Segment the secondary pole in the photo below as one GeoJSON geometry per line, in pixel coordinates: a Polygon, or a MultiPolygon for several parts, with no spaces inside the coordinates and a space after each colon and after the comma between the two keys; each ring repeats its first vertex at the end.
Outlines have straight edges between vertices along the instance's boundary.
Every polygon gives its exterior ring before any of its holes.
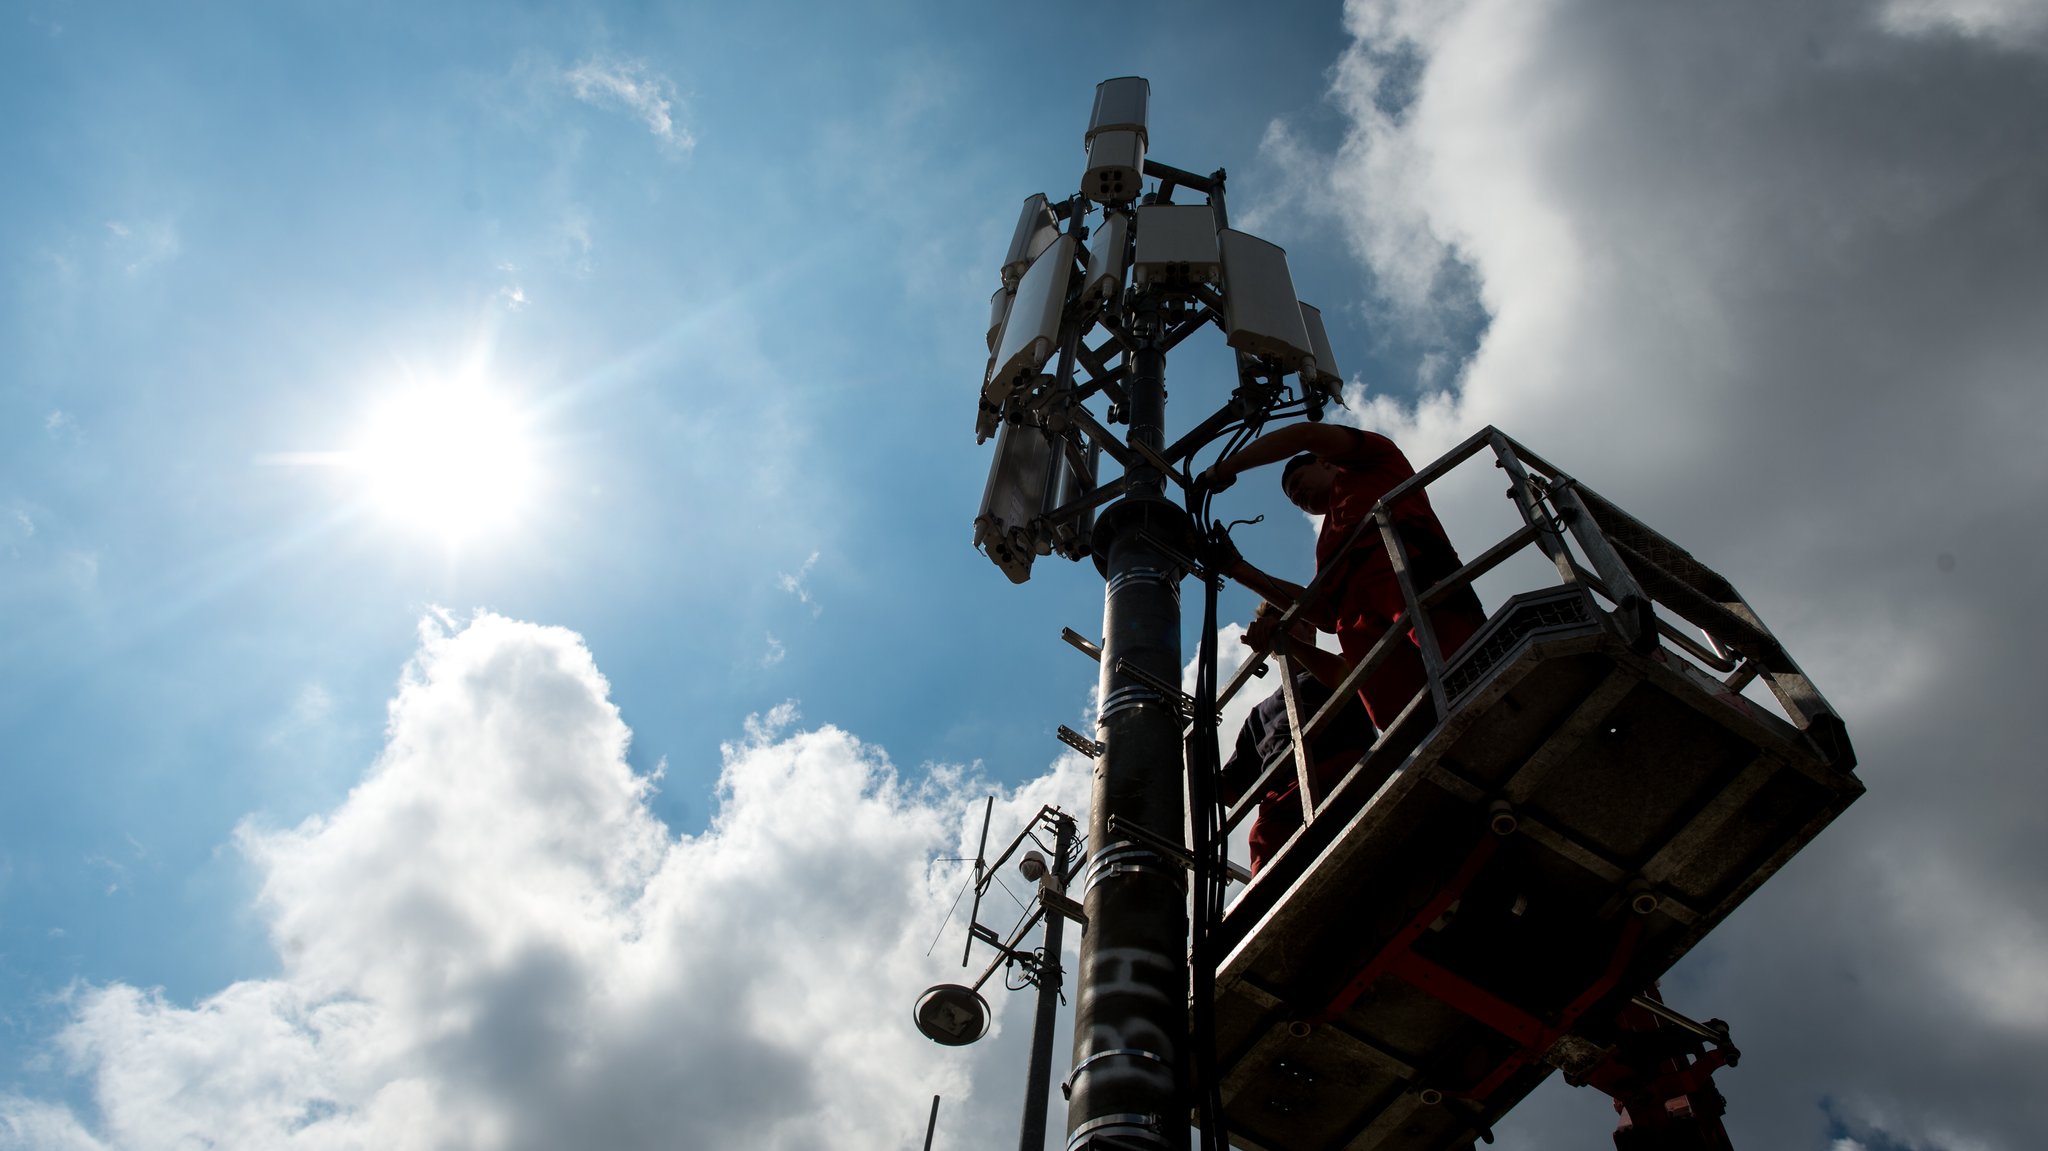
{"type": "MultiPolygon", "coordinates": [[[[1024,1111],[1020,1130],[1019,1151],[1043,1151],[1048,1115],[1054,1032],[1063,976],[1061,962],[1065,914],[1052,909],[1046,914],[1043,938],[1043,954],[1037,972],[1037,998],[1024,1111]]],[[[1056,819],[1054,859],[1047,879],[1056,884],[1066,876],[1071,863],[1075,826],[1072,818],[1061,812],[1056,819]]]]}
{"type": "MultiPolygon", "coordinates": [[[[1110,821],[1141,827],[1175,843],[1183,833],[1182,717],[1176,703],[1119,668],[1127,664],[1171,685],[1181,674],[1179,583],[1186,574],[1170,555],[1185,554],[1192,531],[1186,512],[1164,497],[1164,477],[1149,465],[1135,464],[1127,495],[1104,511],[1095,528],[1093,552],[1106,581],[1098,727],[1103,748],[1094,770],[1084,902],[1089,924],[1080,949],[1067,1147],[1079,1151],[1095,1141],[1133,1148],[1185,1147],[1189,1109],[1185,1085],[1188,981],[1185,871],[1129,835],[1112,833],[1110,821]]],[[[1130,442],[1158,450],[1164,446],[1165,362],[1159,313],[1146,308],[1138,313],[1127,391],[1130,442]]]]}

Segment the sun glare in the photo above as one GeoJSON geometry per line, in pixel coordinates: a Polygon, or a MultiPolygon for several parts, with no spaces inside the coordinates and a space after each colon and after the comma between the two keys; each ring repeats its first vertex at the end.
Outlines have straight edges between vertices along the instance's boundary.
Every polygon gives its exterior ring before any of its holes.
{"type": "Polygon", "coordinates": [[[373,414],[352,456],[378,509],[389,517],[453,542],[507,524],[523,508],[533,485],[533,461],[526,417],[503,397],[475,384],[410,389],[389,397],[373,414]]]}

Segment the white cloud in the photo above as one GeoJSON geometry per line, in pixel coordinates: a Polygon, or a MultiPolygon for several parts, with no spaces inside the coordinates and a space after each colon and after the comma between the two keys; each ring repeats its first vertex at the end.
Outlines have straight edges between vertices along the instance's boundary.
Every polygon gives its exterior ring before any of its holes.
{"type": "Polygon", "coordinates": [[[301,686],[289,705],[270,727],[263,741],[269,747],[283,751],[290,749],[309,736],[316,737],[327,730],[333,717],[335,702],[330,692],[318,682],[310,682],[301,686]]]}
{"type": "Polygon", "coordinates": [[[777,584],[784,591],[794,596],[802,603],[811,607],[813,616],[821,614],[822,606],[814,601],[806,580],[820,558],[818,552],[812,551],[795,573],[778,573],[777,584]]]}
{"type": "Polygon", "coordinates": [[[0,1148],[20,1148],[24,1151],[110,1151],[107,1145],[92,1136],[66,1108],[42,1102],[0,1094],[0,1148]]]}
{"type": "Polygon", "coordinates": [[[652,70],[642,61],[593,58],[582,62],[564,75],[575,98],[594,105],[621,107],[637,116],[664,146],[686,153],[694,147],[695,140],[691,133],[675,119],[676,94],[674,84],[665,76],[652,70]]]}
{"type": "Polygon", "coordinates": [[[1888,859],[1874,878],[1918,936],[1928,941],[1925,993],[1949,1002],[1962,1019],[1977,1027],[2016,1033],[2040,1041],[2048,1038],[2048,926],[2027,914],[2014,915],[1995,889],[1978,888],[1968,871],[1946,856],[1918,851],[1888,859]]]}
{"type": "Polygon", "coordinates": [[[182,251],[182,243],[176,224],[165,219],[128,222],[116,220],[106,222],[105,226],[109,234],[108,245],[121,262],[124,273],[131,277],[138,276],[159,265],[175,259],[182,251]]]}
{"type": "Polygon", "coordinates": [[[75,433],[76,422],[74,417],[60,409],[53,409],[44,417],[44,428],[46,433],[54,437],[67,433],[75,433]]]}
{"type": "MultiPolygon", "coordinates": [[[[749,721],[745,737],[724,746],[719,811],[704,834],[674,839],[645,807],[651,783],[626,765],[627,732],[584,645],[571,633],[482,614],[458,630],[430,620],[390,712],[387,747],[339,808],[284,831],[244,826],[237,839],[261,877],[259,903],[281,963],[278,976],[237,982],[189,1006],[122,983],[78,989],[60,1047],[90,1086],[98,1114],[89,1121],[50,1101],[0,1097],[0,1148],[86,1147],[142,1151],[199,1145],[266,1148],[899,1147],[920,1139],[931,1093],[948,1099],[941,1135],[1003,1124],[1015,1105],[1008,1089],[974,1096],[975,1069],[995,1059],[1007,1089],[1023,1037],[1008,1034],[962,1053],[933,1046],[908,1026],[909,1005],[927,984],[961,977],[944,959],[923,954],[962,876],[958,865],[932,866],[932,857],[967,854],[981,809],[969,774],[940,768],[921,786],[903,782],[880,751],[831,726],[802,729],[792,703],[749,721]]],[[[998,837],[1046,802],[1085,796],[1086,766],[1063,760],[1059,770],[998,803],[998,837]]]]}
{"type": "Polygon", "coordinates": [[[57,557],[57,575],[69,589],[78,594],[89,594],[98,588],[99,558],[96,553],[67,548],[57,557]]]}
{"type": "MultiPolygon", "coordinates": [[[[1666,984],[1685,1008],[1730,1019],[1746,1059],[1721,1077],[1736,1145],[1822,1146],[1822,1099],[1853,1143],[1953,1148],[2032,1146],[2043,1117],[2036,1087],[2048,1070],[2037,961],[2048,932],[2047,856],[2030,815],[2048,805],[2030,690],[2048,629],[2021,601],[2048,576],[2048,543],[2031,529],[2048,497],[2038,440],[2048,409],[2038,372],[2048,353],[2038,302],[2048,298],[2048,169],[2037,143],[2048,130],[2048,50],[2028,39],[2040,5],[1763,3],[1587,9],[1559,2],[1475,1],[1350,4],[1354,43],[1333,72],[1333,98],[1355,125],[1337,153],[1316,158],[1280,131],[1271,153],[1299,164],[1299,194],[1344,225],[1393,321],[1428,327],[1465,300],[1440,292],[1445,269],[1464,265],[1488,320],[1479,347],[1434,396],[1353,389],[1361,414],[1427,458],[1487,422],[1500,425],[1722,568],[1750,597],[1848,719],[1871,792],[1707,942],[1666,984]]],[[[1519,1147],[1556,1148],[1598,1138],[1600,1101],[1559,1087],[1534,1099],[1501,1134],[1519,1147]]],[[[1497,498],[1497,485],[1438,503],[1453,526],[1497,498]]]]}
{"type": "Polygon", "coordinates": [[[786,657],[787,652],[784,644],[775,636],[771,633],[766,636],[766,647],[760,661],[762,667],[772,667],[781,663],[786,657]]]}
{"type": "Polygon", "coordinates": [[[1879,20],[1886,29],[1902,35],[1923,36],[1953,34],[2023,47],[2048,30],[2048,7],[2037,0],[1889,0],[1881,6],[1879,20]]]}
{"type": "Polygon", "coordinates": [[[563,253],[573,273],[579,276],[587,276],[592,272],[594,265],[592,258],[594,245],[591,216],[583,207],[572,205],[565,213],[561,223],[561,233],[563,253]]]}
{"type": "Polygon", "coordinates": [[[83,862],[90,870],[105,873],[103,894],[109,896],[115,895],[123,890],[128,878],[128,869],[123,863],[101,853],[92,853],[83,857],[83,862]]]}
{"type": "Polygon", "coordinates": [[[334,702],[331,694],[320,683],[309,683],[304,685],[294,699],[290,714],[291,722],[301,725],[311,725],[325,722],[332,714],[334,702]]]}

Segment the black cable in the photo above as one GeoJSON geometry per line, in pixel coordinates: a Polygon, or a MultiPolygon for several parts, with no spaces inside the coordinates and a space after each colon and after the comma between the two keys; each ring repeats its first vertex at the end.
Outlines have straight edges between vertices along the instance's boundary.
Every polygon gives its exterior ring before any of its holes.
{"type": "MultiPolygon", "coordinates": [[[[1204,618],[1199,642],[1194,696],[1196,717],[1185,751],[1190,803],[1194,887],[1192,937],[1190,1045],[1199,1089],[1198,1110],[1204,1151],[1229,1151],[1216,1065],[1214,1011],[1217,934],[1222,916],[1227,878],[1227,836],[1222,833],[1221,805],[1217,796],[1218,752],[1215,707],[1217,671],[1216,637],[1220,576],[1204,579],[1204,618]]],[[[1189,510],[1204,541],[1213,540],[1217,529],[1209,514],[1213,492],[1190,491],[1189,510]]],[[[1240,429],[1233,435],[1224,455],[1239,446],[1247,429],[1240,429]]]]}
{"type": "MultiPolygon", "coordinates": [[[[1212,517],[1213,491],[1193,486],[1186,493],[1187,507],[1205,549],[1204,612],[1195,679],[1195,720],[1185,747],[1193,868],[1190,1044],[1195,1077],[1201,1085],[1197,1102],[1203,1151],[1231,1151],[1224,1120],[1214,1030],[1215,974],[1220,955],[1220,929],[1227,901],[1228,865],[1227,812],[1218,792],[1220,770],[1216,706],[1218,601],[1222,578],[1214,572],[1213,555],[1227,548],[1229,527],[1218,525],[1212,517]]],[[[1188,451],[1191,470],[1193,454],[1209,443],[1225,441],[1217,460],[1227,459],[1257,437],[1271,420],[1307,411],[1305,401],[1282,396],[1270,405],[1218,429],[1207,442],[1188,451]]]]}
{"type": "Polygon", "coordinates": [[[1005,965],[1004,981],[1006,990],[1013,992],[1035,985],[1035,979],[1019,960],[1013,959],[1005,965]]]}
{"type": "Polygon", "coordinates": [[[1029,906],[1020,898],[1015,895],[1002,880],[1000,875],[993,876],[997,883],[1017,904],[1022,909],[1028,914],[1030,910],[1029,906]]]}

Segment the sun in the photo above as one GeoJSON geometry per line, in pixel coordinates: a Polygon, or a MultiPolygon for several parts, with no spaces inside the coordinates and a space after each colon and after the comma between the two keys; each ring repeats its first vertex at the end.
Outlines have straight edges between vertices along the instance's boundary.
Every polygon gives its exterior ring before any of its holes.
{"type": "Polygon", "coordinates": [[[387,396],[374,408],[350,457],[365,483],[370,500],[383,516],[452,543],[507,526],[526,507],[534,484],[534,455],[527,415],[501,393],[479,383],[416,385],[387,396]]]}

